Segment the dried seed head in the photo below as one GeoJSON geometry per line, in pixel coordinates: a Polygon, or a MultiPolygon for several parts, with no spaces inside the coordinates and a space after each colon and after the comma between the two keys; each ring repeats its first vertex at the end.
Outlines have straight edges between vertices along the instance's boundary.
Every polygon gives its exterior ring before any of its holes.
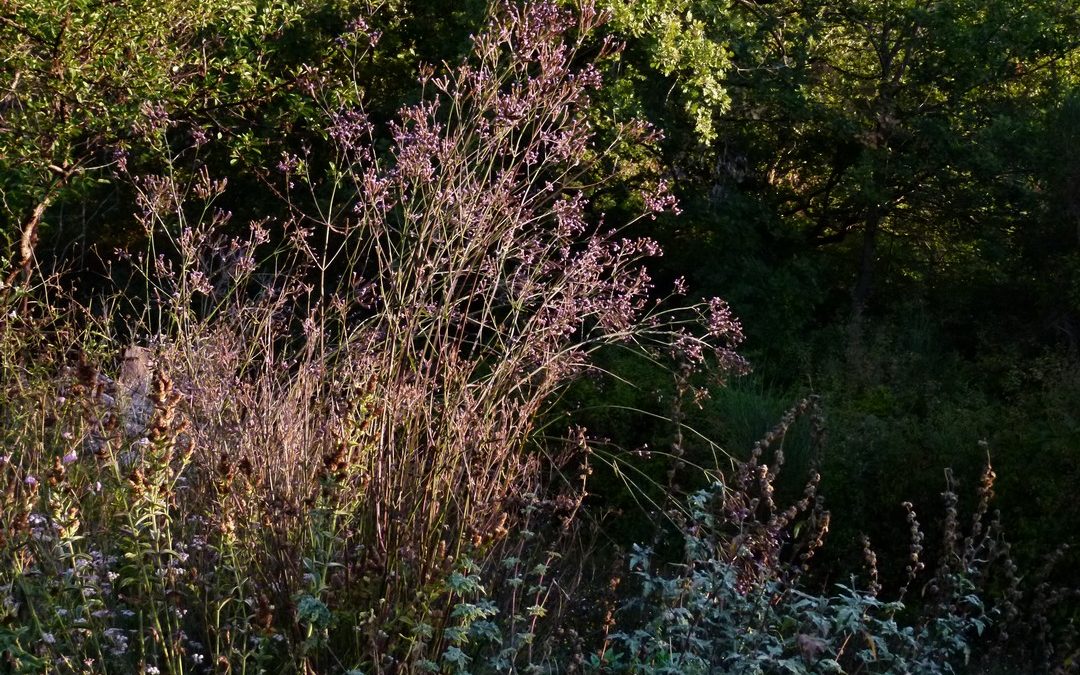
{"type": "Polygon", "coordinates": [[[871,545],[870,538],[864,534],[859,537],[863,551],[863,555],[869,577],[868,593],[875,598],[880,593],[881,587],[879,581],[878,562],[876,554],[871,545]]]}

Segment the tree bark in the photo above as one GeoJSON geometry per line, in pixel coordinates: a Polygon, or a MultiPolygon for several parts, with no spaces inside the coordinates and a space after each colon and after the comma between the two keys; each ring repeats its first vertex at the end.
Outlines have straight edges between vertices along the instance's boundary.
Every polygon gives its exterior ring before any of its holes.
{"type": "Polygon", "coordinates": [[[874,274],[877,256],[877,241],[882,215],[880,207],[874,206],[868,216],[864,226],[862,246],[857,282],[853,294],[853,317],[855,321],[860,321],[872,291],[874,274]]]}
{"type": "Polygon", "coordinates": [[[6,279],[7,284],[12,284],[21,271],[24,283],[28,282],[32,274],[35,258],[34,254],[38,238],[38,231],[45,212],[52,203],[60,191],[78,170],[77,166],[62,168],[52,164],[48,168],[54,173],[55,177],[39,201],[22,221],[18,264],[11,272],[6,279]]]}

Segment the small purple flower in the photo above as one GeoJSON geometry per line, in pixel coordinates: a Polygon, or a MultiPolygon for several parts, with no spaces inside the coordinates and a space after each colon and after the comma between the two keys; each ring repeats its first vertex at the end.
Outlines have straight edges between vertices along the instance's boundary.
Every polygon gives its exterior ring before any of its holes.
{"type": "Polygon", "coordinates": [[[284,174],[288,174],[292,173],[298,169],[300,164],[300,158],[293,154],[286,152],[282,152],[282,157],[277,166],[278,171],[284,174]]]}
{"type": "Polygon", "coordinates": [[[373,129],[373,125],[362,111],[354,109],[347,109],[332,115],[327,131],[331,138],[341,149],[352,150],[360,149],[366,139],[370,139],[373,129]]]}
{"type": "Polygon", "coordinates": [[[37,485],[38,481],[36,477],[32,475],[26,475],[28,476],[24,479],[24,483],[28,486],[33,487],[37,485]]]}
{"type": "Polygon", "coordinates": [[[710,336],[717,338],[724,338],[735,344],[741,343],[744,338],[741,323],[732,313],[728,304],[720,298],[714,297],[708,300],[707,328],[710,336]]]}
{"type": "Polygon", "coordinates": [[[669,182],[665,180],[661,180],[654,191],[650,192],[643,192],[642,194],[647,212],[655,219],[655,214],[669,211],[677,216],[681,211],[678,205],[678,200],[670,191],[670,186],[669,182]]]}
{"type": "Polygon", "coordinates": [[[375,46],[381,36],[381,31],[372,29],[363,17],[358,17],[349,24],[348,31],[353,36],[366,38],[371,46],[375,46]]]}
{"type": "Polygon", "coordinates": [[[62,460],[63,464],[67,465],[74,462],[79,458],[75,450],[71,450],[63,456],[62,460]]]}
{"type": "Polygon", "coordinates": [[[140,112],[145,119],[136,124],[136,130],[144,133],[162,130],[174,124],[166,107],[162,103],[158,102],[145,101],[140,107],[140,112]]]}
{"type": "Polygon", "coordinates": [[[120,147],[113,150],[113,161],[115,162],[118,173],[126,173],[127,169],[128,153],[120,147]]]}
{"type": "Polygon", "coordinates": [[[193,126],[190,131],[190,134],[192,141],[196,147],[201,147],[209,142],[209,137],[205,130],[198,126],[193,126]]]}

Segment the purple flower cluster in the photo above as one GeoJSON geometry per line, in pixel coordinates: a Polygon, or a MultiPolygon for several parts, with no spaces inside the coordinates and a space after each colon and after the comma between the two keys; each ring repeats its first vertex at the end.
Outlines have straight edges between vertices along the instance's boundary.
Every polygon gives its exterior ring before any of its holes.
{"type": "Polygon", "coordinates": [[[670,191],[670,186],[669,182],[665,180],[661,180],[653,190],[648,191],[641,193],[643,198],[646,210],[654,220],[657,213],[670,212],[676,215],[680,214],[681,210],[678,205],[678,200],[670,191]]]}
{"type": "MultiPolygon", "coordinates": [[[[366,115],[352,108],[333,115],[327,133],[339,149],[355,192],[351,221],[330,226],[367,243],[355,245],[372,259],[360,265],[371,280],[366,305],[383,314],[372,334],[386,336],[424,326],[438,337],[427,349],[440,351],[438,359],[419,354],[415,361],[429,369],[451,351],[510,364],[516,373],[548,373],[557,383],[586,366],[592,343],[617,340],[643,343],[644,334],[669,336],[669,345],[683,362],[703,363],[706,350],[715,350],[723,367],[740,369],[745,365],[732,351],[742,338],[739,326],[724,304],[711,303],[698,330],[664,329],[648,313],[654,284],[641,262],[662,253],[655,240],[630,239],[588,223],[586,192],[573,184],[576,176],[592,167],[588,93],[602,84],[596,64],[574,65],[578,44],[567,38],[571,29],[583,36],[603,20],[590,6],[577,17],[552,2],[502,5],[488,29],[475,38],[472,60],[438,77],[430,67],[420,73],[428,98],[400,110],[398,120],[390,124],[392,162],[382,167],[373,148],[374,130],[366,115]]],[[[668,181],[642,194],[646,215],[680,211],[668,181]]],[[[627,139],[654,144],[662,135],[645,122],[626,125],[627,139]]],[[[618,48],[605,41],[599,58],[618,48]]],[[[292,172],[296,163],[283,160],[282,171],[292,172]]]]}
{"type": "MultiPolygon", "coordinates": [[[[373,127],[366,114],[359,110],[353,109],[346,109],[333,115],[327,128],[327,132],[333,142],[340,148],[353,148],[370,140],[373,127]]],[[[287,163],[283,172],[288,172],[289,166],[295,167],[297,159],[293,158],[291,162],[287,163]]]]}

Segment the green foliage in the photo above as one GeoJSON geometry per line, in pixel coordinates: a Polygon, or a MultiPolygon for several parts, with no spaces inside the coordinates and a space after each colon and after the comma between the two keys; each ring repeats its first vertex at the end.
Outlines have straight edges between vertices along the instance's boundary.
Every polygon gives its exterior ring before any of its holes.
{"type": "Polygon", "coordinates": [[[612,0],[601,5],[611,13],[611,28],[617,35],[630,37],[631,61],[635,56],[643,61],[642,65],[674,82],[678,88],[685,113],[693,123],[693,129],[705,144],[716,140],[717,134],[713,122],[715,115],[726,111],[730,102],[724,79],[732,65],[723,30],[731,19],[727,9],[715,3],[705,3],[692,0],[657,0],[635,1],[612,0]]]}
{"type": "Polygon", "coordinates": [[[718,503],[729,499],[727,486],[718,485],[690,496],[689,520],[680,528],[685,545],[684,562],[669,573],[653,568],[653,554],[648,548],[636,548],[629,561],[638,582],[641,596],[629,602],[623,611],[637,611],[647,619],[639,629],[612,634],[613,647],[595,665],[617,672],[644,673],[831,673],[962,672],[972,654],[972,642],[982,635],[991,619],[968,576],[956,577],[947,611],[909,621],[903,602],[879,600],[876,589],[861,590],[854,584],[837,586],[836,595],[817,595],[799,589],[799,566],[761,560],[751,573],[740,563],[751,558],[730,552],[729,540],[723,535],[718,503]]]}
{"type": "MultiPolygon", "coordinates": [[[[1020,548],[1033,558],[1078,536],[1070,518],[1058,518],[1061,467],[1072,465],[1072,416],[1056,411],[1079,405],[1064,375],[1014,388],[1006,383],[1050,360],[1057,374],[1074,371],[1080,310],[1076,303],[1076,81],[1080,11],[1075,3],[1031,2],[890,3],[872,0],[843,2],[689,3],[650,4],[635,18],[617,5],[628,39],[619,80],[608,89],[610,110],[640,110],[669,131],[663,157],[636,163],[677,177],[684,215],[656,222],[668,275],[686,274],[695,287],[724,292],[747,326],[746,351],[761,381],[782,392],[816,392],[828,402],[833,443],[823,459],[826,487],[838,508],[858,522],[879,522],[903,498],[929,504],[945,466],[954,466],[958,478],[975,476],[982,458],[969,439],[988,438],[1009,485],[1000,502],[1020,548]],[[650,17],[666,8],[705,23],[704,38],[726,54],[720,80],[729,101],[713,110],[714,137],[703,138],[678,104],[692,85],[677,76],[657,78],[660,31],[640,32],[650,17]],[[1048,489],[1045,497],[1032,500],[1017,486],[1029,478],[1048,489]]],[[[723,420],[711,425],[707,418],[694,426],[723,439],[723,420]]],[[[617,438],[629,448],[641,440],[617,438]]]]}
{"type": "MultiPolygon", "coordinates": [[[[177,148],[216,140],[219,161],[251,167],[276,156],[280,131],[315,113],[308,91],[315,80],[329,77],[340,89],[358,40],[362,51],[369,47],[368,36],[346,32],[345,19],[359,10],[358,4],[328,0],[304,0],[268,3],[223,1],[122,3],[27,1],[6,4],[0,19],[0,39],[7,49],[0,83],[3,105],[0,136],[5,151],[0,160],[0,230],[10,263],[31,266],[38,235],[52,237],[54,246],[63,246],[89,226],[69,209],[78,200],[106,196],[115,168],[147,164],[160,168],[177,148]],[[344,32],[338,44],[331,40],[344,32]]],[[[115,227],[114,223],[97,223],[97,228],[115,227]]]]}

